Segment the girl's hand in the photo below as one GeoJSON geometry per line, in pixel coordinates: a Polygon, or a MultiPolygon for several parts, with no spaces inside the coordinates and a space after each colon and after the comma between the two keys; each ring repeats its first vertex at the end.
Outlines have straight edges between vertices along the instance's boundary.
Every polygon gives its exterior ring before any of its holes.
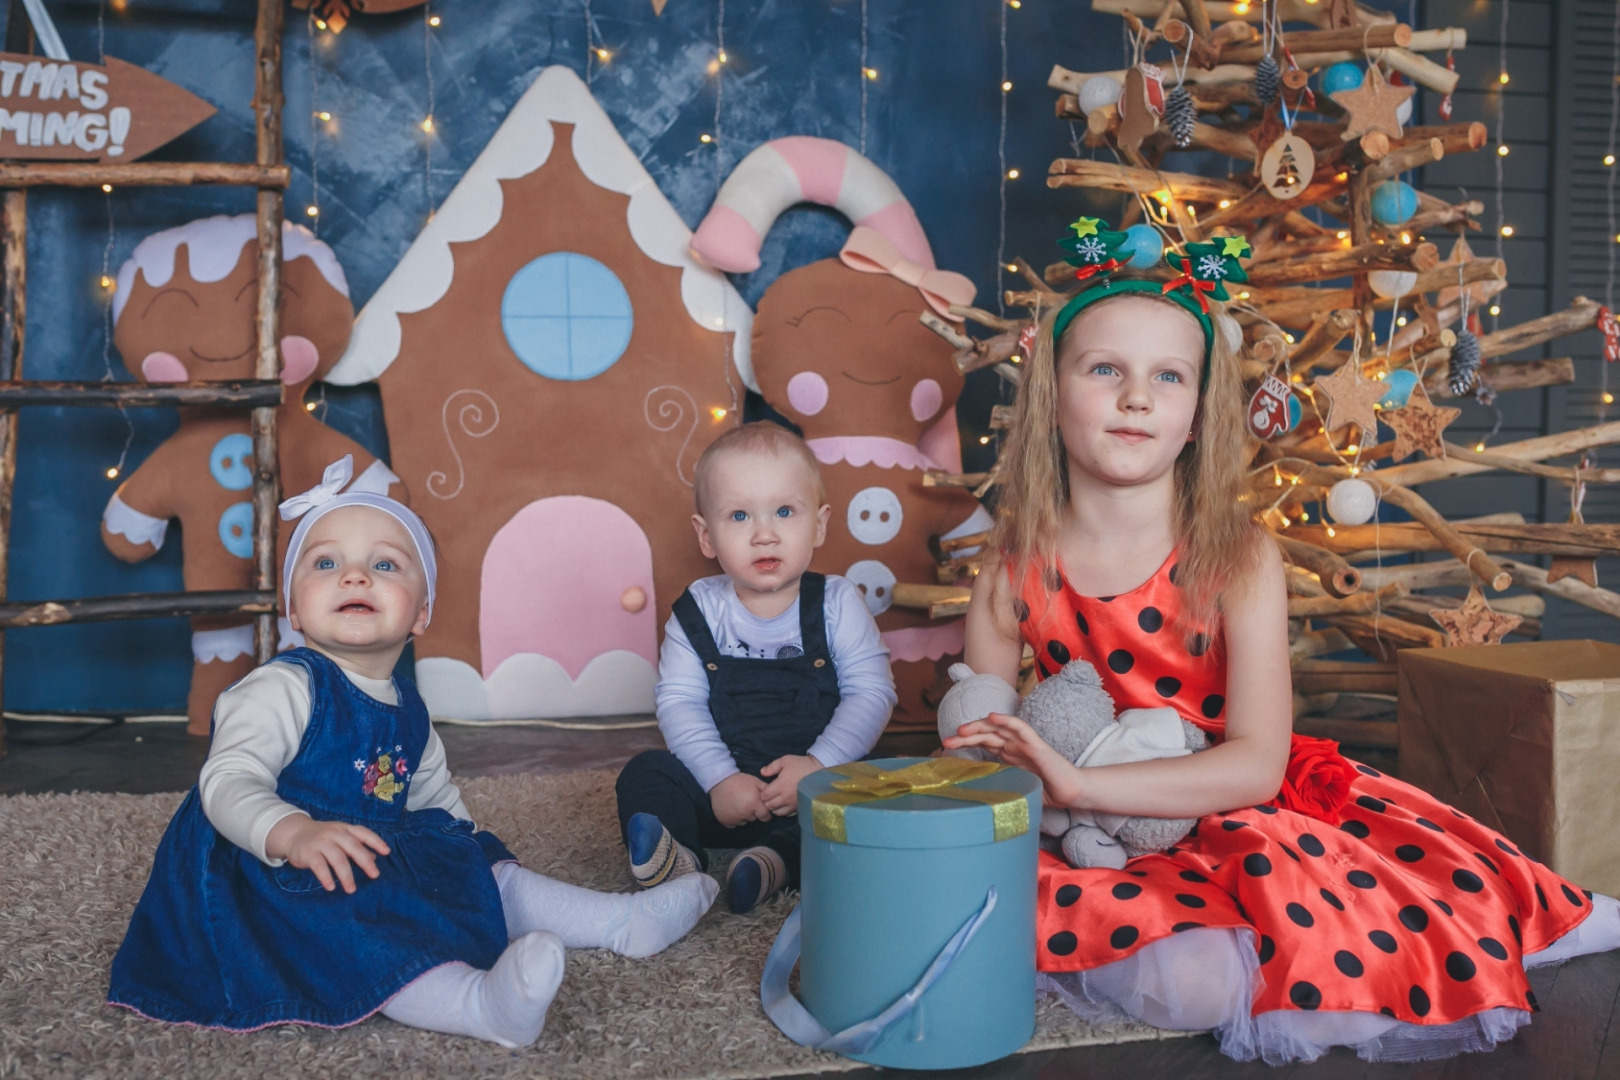
{"type": "Polygon", "coordinates": [[[960,726],[957,735],[946,738],[943,743],[947,750],[982,746],[1006,764],[1026,769],[1040,777],[1045,788],[1045,800],[1048,805],[1073,806],[1078,800],[1077,785],[1079,770],[1044,742],[1027,723],[1015,716],[991,712],[985,719],[960,726]]]}
{"type": "Polygon", "coordinates": [[[266,854],[273,858],[284,858],[293,866],[311,870],[327,891],[334,891],[340,881],[345,894],[355,892],[355,880],[349,865],[351,861],[373,880],[379,876],[375,855],[389,855],[390,847],[374,831],[361,826],[329,821],[317,821],[303,814],[295,814],[282,819],[271,830],[266,842],[266,854]]]}

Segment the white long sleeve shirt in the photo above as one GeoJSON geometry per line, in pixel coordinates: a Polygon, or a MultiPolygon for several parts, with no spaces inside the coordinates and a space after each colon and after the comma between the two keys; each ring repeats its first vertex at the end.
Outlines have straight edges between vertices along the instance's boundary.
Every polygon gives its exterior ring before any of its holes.
{"type": "MultiPolygon", "coordinates": [[[[198,787],[204,814],[221,835],[269,865],[281,865],[285,860],[268,858],[264,845],[273,826],[288,815],[304,812],[276,795],[279,774],[296,756],[312,710],[310,679],[303,667],[289,663],[270,663],[258,668],[220,695],[215,707],[215,730],[209,754],[199,774],[198,787]]],[[[425,749],[408,786],[406,809],[443,808],[458,819],[471,820],[448,768],[444,746],[431,727],[425,749]]],[[[360,690],[386,705],[399,704],[392,682],[363,677],[339,667],[360,690]]]]}
{"type": "MultiPolygon", "coordinates": [[[[859,591],[844,577],[827,575],[824,598],[826,635],[841,698],[828,724],[807,752],[828,768],[854,761],[871,752],[897,701],[887,648],[859,591]]],[[[707,671],[676,617],[672,615],[666,626],[655,693],[657,719],[666,744],[706,791],[740,770],[716,726],[710,709],[707,671]]],[[[718,575],[694,582],[690,590],[722,655],[747,659],[783,658],[803,654],[799,601],[773,619],[759,619],[742,604],[728,576],[718,575]]]]}

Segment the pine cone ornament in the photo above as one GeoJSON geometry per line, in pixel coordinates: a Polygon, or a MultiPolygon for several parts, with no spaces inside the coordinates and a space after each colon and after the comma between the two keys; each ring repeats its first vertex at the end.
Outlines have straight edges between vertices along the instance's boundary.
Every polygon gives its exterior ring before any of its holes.
{"type": "Polygon", "coordinates": [[[1197,113],[1195,104],[1190,93],[1184,85],[1178,85],[1167,94],[1165,99],[1164,120],[1176,147],[1185,148],[1191,145],[1195,125],[1197,121],[1197,113]]]}
{"type": "Polygon", "coordinates": [[[1462,396],[1472,389],[1478,379],[1478,372],[1481,360],[1481,348],[1477,337],[1470,331],[1463,329],[1457,333],[1456,341],[1451,350],[1448,374],[1448,385],[1453,396],[1462,396]]]}
{"type": "Polygon", "coordinates": [[[1256,97],[1262,106],[1268,106],[1277,98],[1280,88],[1281,68],[1274,56],[1267,55],[1257,64],[1255,80],[1255,91],[1256,97]]]}

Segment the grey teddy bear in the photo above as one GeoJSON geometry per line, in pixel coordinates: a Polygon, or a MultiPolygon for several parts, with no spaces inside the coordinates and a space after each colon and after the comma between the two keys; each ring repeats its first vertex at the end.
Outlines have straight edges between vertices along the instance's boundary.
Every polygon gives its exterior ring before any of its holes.
{"type": "MultiPolygon", "coordinates": [[[[1076,765],[1095,766],[1184,755],[1208,748],[1207,735],[1170,708],[1126,710],[1116,718],[1114,703],[1091,664],[1074,659],[1055,675],[1043,680],[1020,705],[1016,691],[998,676],[974,673],[964,664],[951,665],[950,674],[955,682],[938,709],[940,736],[954,735],[960,726],[994,712],[1018,714],[1049,746],[1076,765]]],[[[1059,838],[1066,861],[1076,867],[1123,867],[1128,858],[1166,850],[1187,834],[1195,820],[1128,816],[1048,807],[1042,811],[1041,834],[1059,838]]],[[[978,750],[948,750],[948,754],[983,759],[990,756],[978,750]]]]}

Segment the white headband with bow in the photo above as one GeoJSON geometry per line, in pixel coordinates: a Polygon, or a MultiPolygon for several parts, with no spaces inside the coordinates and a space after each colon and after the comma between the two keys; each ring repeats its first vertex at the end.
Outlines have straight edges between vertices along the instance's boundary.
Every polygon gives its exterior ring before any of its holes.
{"type": "Polygon", "coordinates": [[[427,614],[430,622],[435,595],[437,570],[432,541],[425,525],[417,514],[398,500],[371,492],[341,492],[353,477],[353,455],[347,455],[325,468],[321,482],[307,491],[290,497],[279,505],[279,516],[284,521],[300,519],[288,546],[283,575],[283,602],[290,602],[293,572],[308,534],[314,523],[331,511],[347,506],[363,506],[378,510],[396,519],[406,530],[413,542],[427,584],[427,614]]]}

